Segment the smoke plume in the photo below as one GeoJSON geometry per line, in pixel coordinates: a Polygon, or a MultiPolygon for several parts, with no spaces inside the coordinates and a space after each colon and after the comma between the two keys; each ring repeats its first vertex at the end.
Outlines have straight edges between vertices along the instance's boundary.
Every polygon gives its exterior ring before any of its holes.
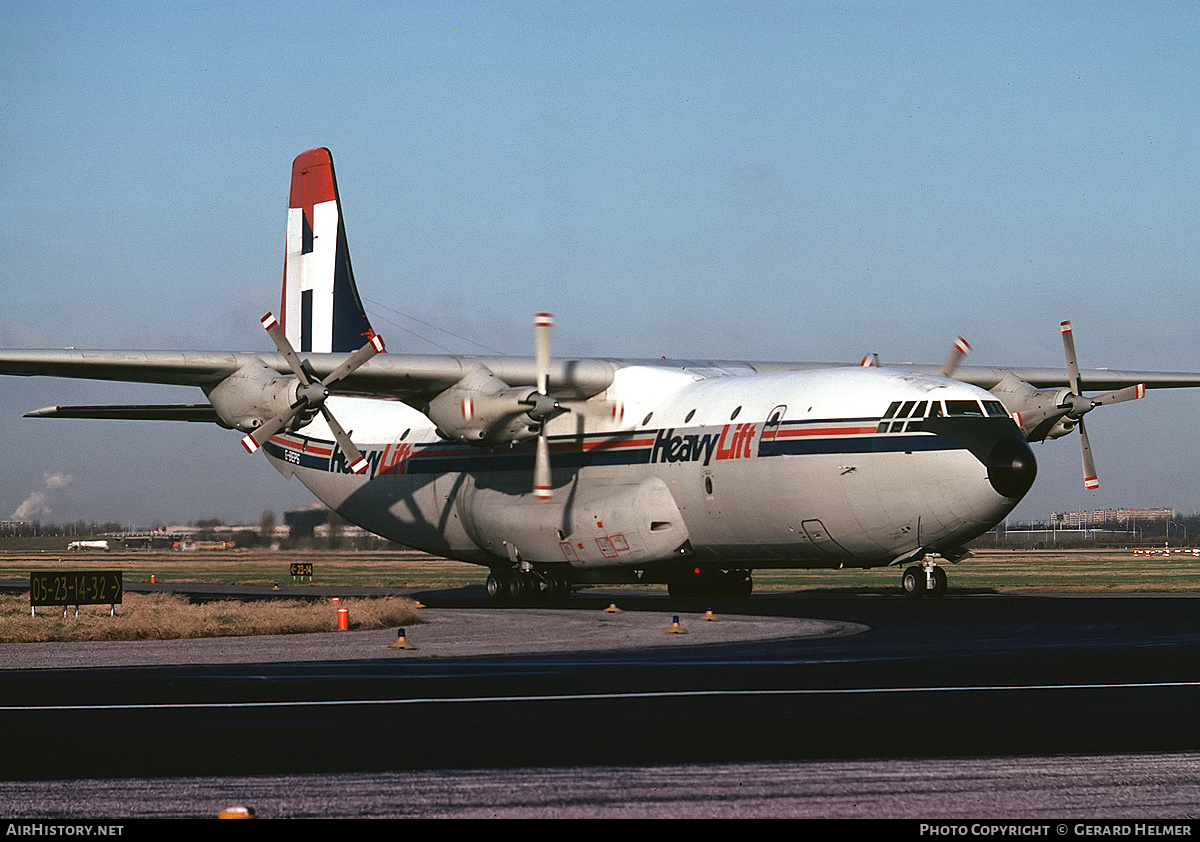
{"type": "Polygon", "coordinates": [[[50,503],[54,493],[70,486],[75,481],[72,474],[57,472],[46,472],[43,476],[43,484],[42,488],[31,493],[18,507],[12,516],[12,520],[27,520],[38,519],[48,516],[53,512],[50,503]]]}

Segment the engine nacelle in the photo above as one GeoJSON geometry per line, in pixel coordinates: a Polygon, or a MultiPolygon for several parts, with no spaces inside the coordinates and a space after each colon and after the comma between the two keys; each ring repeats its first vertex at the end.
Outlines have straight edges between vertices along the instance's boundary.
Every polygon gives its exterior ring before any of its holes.
{"type": "MultiPolygon", "coordinates": [[[[290,410],[297,401],[297,394],[300,384],[298,378],[283,376],[259,360],[243,367],[206,392],[223,425],[245,432],[252,432],[267,420],[290,410]]],[[[289,425],[289,429],[298,429],[311,421],[317,411],[314,407],[313,412],[304,414],[289,425]]]]}
{"type": "Polygon", "coordinates": [[[1051,426],[1044,436],[1044,439],[1055,439],[1068,434],[1075,430],[1078,425],[1078,421],[1064,416],[1051,426]]]}
{"type": "Polygon", "coordinates": [[[1072,432],[1077,424],[1077,420],[1066,417],[1073,407],[1070,401],[1071,391],[1065,388],[1049,389],[1039,389],[1011,374],[1007,374],[990,392],[999,398],[1020,428],[1028,441],[1038,441],[1057,438],[1072,432]]]}
{"type": "Polygon", "coordinates": [[[481,363],[472,368],[465,377],[452,387],[441,393],[427,404],[424,411],[444,437],[475,445],[492,446],[530,440],[537,437],[540,424],[529,414],[531,406],[523,403],[538,393],[530,387],[511,387],[481,363]]]}

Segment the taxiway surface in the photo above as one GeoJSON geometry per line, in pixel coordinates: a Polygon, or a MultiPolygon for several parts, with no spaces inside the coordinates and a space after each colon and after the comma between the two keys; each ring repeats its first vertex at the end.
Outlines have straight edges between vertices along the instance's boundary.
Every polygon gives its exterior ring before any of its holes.
{"type": "MultiPolygon", "coordinates": [[[[422,594],[429,621],[408,631],[415,650],[389,649],[396,632],[329,633],[309,651],[300,640],[101,645],[108,655],[76,645],[34,648],[1,652],[0,678],[4,720],[27,746],[2,768],[8,780],[257,775],[386,775],[402,769],[462,777],[471,769],[510,775],[533,768],[687,768],[779,769],[781,764],[852,764],[889,756],[907,762],[967,762],[963,758],[1074,755],[1172,758],[1172,763],[1194,764],[1200,745],[1200,600],[1185,596],[1057,597],[953,594],[942,600],[913,602],[891,595],[766,595],[714,607],[717,621],[703,621],[703,608],[649,595],[620,597],[621,614],[604,614],[608,595],[583,596],[568,608],[488,607],[473,593],[422,594]],[[666,633],[677,614],[687,635],[666,633]]],[[[1159,795],[1188,801],[1187,792],[1159,795]]]]}

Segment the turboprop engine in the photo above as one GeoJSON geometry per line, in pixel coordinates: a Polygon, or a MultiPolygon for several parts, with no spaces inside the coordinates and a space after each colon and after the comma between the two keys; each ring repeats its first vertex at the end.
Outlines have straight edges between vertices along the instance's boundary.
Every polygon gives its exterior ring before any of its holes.
{"type": "Polygon", "coordinates": [[[246,365],[205,392],[223,424],[247,432],[241,443],[248,453],[255,453],[261,444],[280,431],[296,431],[311,422],[318,413],[322,415],[354,474],[364,473],[370,465],[324,403],[337,384],[385,349],[381,337],[371,333],[365,345],[350,355],[323,380],[319,380],[308,371],[273,314],[267,313],[260,321],[292,372],[292,376],[283,376],[261,360],[246,365]]]}
{"type": "Polygon", "coordinates": [[[544,421],[564,411],[558,402],[530,387],[512,387],[480,363],[473,367],[459,382],[430,401],[423,410],[444,437],[475,445],[492,446],[536,439],[544,421]]]}
{"type": "MultiPolygon", "coordinates": [[[[289,411],[298,401],[299,381],[294,377],[283,376],[258,359],[243,367],[206,392],[223,426],[248,433],[255,431],[270,419],[289,411]]],[[[317,411],[315,407],[306,417],[297,418],[295,429],[311,421],[317,411]]]]}
{"type": "Polygon", "coordinates": [[[1038,389],[1009,373],[990,391],[999,398],[1020,428],[1028,441],[1039,441],[1061,437],[1073,431],[1077,422],[1068,416],[1074,407],[1070,401],[1072,394],[1068,388],[1038,389]]]}
{"type": "Polygon", "coordinates": [[[1143,398],[1146,392],[1145,384],[1130,386],[1095,397],[1083,395],[1071,323],[1063,320],[1061,329],[1070,388],[1039,389],[1009,373],[990,391],[1000,399],[1029,442],[1061,437],[1079,428],[1085,488],[1095,490],[1099,484],[1093,456],[1083,416],[1096,407],[1143,398]]]}
{"type": "Polygon", "coordinates": [[[536,439],[533,485],[533,496],[541,501],[553,498],[548,438],[546,430],[547,422],[567,411],[588,411],[579,405],[570,410],[548,392],[551,368],[550,343],[553,318],[550,313],[537,313],[535,317],[536,362],[535,369],[536,389],[527,386],[513,387],[481,363],[477,364],[456,384],[433,398],[423,409],[443,436],[479,446],[494,446],[536,439]]]}

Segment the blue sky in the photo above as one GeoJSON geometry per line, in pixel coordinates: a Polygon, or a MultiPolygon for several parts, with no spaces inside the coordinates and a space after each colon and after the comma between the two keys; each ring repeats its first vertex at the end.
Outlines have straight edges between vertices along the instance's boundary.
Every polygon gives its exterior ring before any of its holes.
{"type": "MultiPolygon", "coordinates": [[[[532,313],[556,313],[556,354],[854,361],[873,351],[885,360],[941,362],[956,334],[969,338],[976,364],[1062,365],[1059,321],[1072,319],[1082,366],[1200,371],[1195,319],[1200,248],[1200,6],[1192,2],[707,3],[297,2],[53,3],[12,0],[0,5],[0,151],[6,164],[0,347],[209,348],[270,349],[257,318],[278,304],[290,159],[319,144],[334,151],[360,291],[391,350],[532,353],[532,313]]],[[[20,413],[50,403],[198,399],[199,392],[7,378],[0,380],[0,518],[41,490],[48,518],[166,522],[214,516],[236,521],[312,500],[302,488],[240,452],[234,433],[196,426],[23,420],[20,413]]],[[[1041,476],[1018,514],[1113,506],[1200,507],[1192,429],[1200,394],[1153,391],[1148,399],[1088,416],[1102,489],[1084,493],[1075,437],[1036,447],[1041,476]]]]}

